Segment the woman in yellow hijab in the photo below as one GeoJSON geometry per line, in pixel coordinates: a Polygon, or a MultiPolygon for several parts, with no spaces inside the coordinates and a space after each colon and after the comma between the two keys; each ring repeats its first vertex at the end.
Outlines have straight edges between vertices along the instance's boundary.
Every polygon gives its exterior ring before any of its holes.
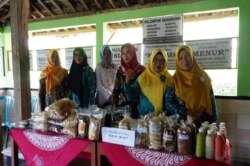
{"type": "Polygon", "coordinates": [[[187,114],[191,115],[194,121],[198,124],[203,121],[215,122],[217,117],[215,102],[215,98],[214,97],[210,78],[207,74],[197,63],[195,59],[194,53],[190,47],[184,45],[177,47],[175,54],[175,66],[176,70],[173,76],[173,86],[167,89],[166,100],[165,98],[167,110],[170,114],[178,113],[181,117],[181,118],[185,119],[187,114]]]}
{"type": "Polygon", "coordinates": [[[42,71],[40,77],[39,97],[40,109],[42,112],[45,108],[45,107],[66,96],[68,91],[67,90],[67,83],[66,85],[67,77],[68,73],[67,70],[61,67],[60,59],[57,50],[53,49],[54,50],[49,50],[48,55],[48,61],[45,67],[42,71]]]}
{"type": "Polygon", "coordinates": [[[132,84],[129,83],[130,81],[129,77],[126,77],[125,93],[126,93],[127,98],[131,100],[134,98],[139,96],[140,100],[138,106],[139,115],[144,115],[148,113],[153,113],[157,115],[163,111],[163,99],[166,89],[167,86],[171,84],[171,82],[172,78],[167,69],[168,56],[166,51],[164,49],[158,48],[153,50],[148,62],[146,69],[138,78],[136,82],[132,84]]]}

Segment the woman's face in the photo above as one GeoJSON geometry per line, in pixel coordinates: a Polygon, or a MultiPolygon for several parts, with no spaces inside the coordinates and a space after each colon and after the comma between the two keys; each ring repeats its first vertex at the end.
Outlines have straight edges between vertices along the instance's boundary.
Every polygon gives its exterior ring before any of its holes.
{"type": "Polygon", "coordinates": [[[59,57],[57,52],[53,52],[53,54],[51,56],[51,63],[56,66],[59,65],[60,61],[59,62],[59,57]]]}
{"type": "Polygon", "coordinates": [[[153,71],[156,73],[160,73],[164,70],[166,66],[165,63],[166,63],[164,58],[162,54],[163,53],[157,53],[153,59],[153,71]]]}
{"type": "Polygon", "coordinates": [[[133,55],[131,54],[130,47],[129,46],[125,46],[125,48],[124,46],[121,52],[121,55],[124,62],[127,63],[131,62],[133,58],[133,55]]]}
{"type": "Polygon", "coordinates": [[[180,51],[178,58],[179,65],[180,69],[186,71],[190,71],[192,68],[193,64],[192,59],[188,51],[187,50],[184,50],[180,51]]]}
{"type": "Polygon", "coordinates": [[[74,59],[77,64],[82,64],[83,62],[83,56],[82,56],[80,51],[76,50],[74,54],[74,59]]]}
{"type": "Polygon", "coordinates": [[[111,58],[111,52],[109,48],[105,48],[103,57],[105,61],[109,61],[111,58]]]}

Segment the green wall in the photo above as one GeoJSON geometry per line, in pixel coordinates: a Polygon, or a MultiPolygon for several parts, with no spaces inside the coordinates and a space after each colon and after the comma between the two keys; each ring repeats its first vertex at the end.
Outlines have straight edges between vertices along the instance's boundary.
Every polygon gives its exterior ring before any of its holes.
{"type": "MultiPolygon", "coordinates": [[[[104,30],[103,23],[107,22],[123,20],[143,18],[150,17],[166,15],[178,14],[201,11],[221,9],[235,7],[239,7],[240,9],[239,43],[238,73],[238,83],[237,92],[238,96],[250,96],[250,79],[248,66],[250,62],[250,57],[248,54],[248,44],[250,41],[248,35],[250,27],[250,23],[249,19],[250,13],[249,6],[250,8],[250,0],[204,0],[191,3],[184,3],[172,5],[161,6],[149,8],[145,8],[136,10],[124,11],[108,13],[104,14],[100,13],[95,15],[86,16],[55,20],[51,21],[45,21],[29,23],[29,30],[35,30],[51,28],[82,25],[85,24],[95,24],[97,29],[96,46],[96,52],[98,56],[99,50],[103,44],[103,38],[104,30]]],[[[6,27],[4,30],[4,33],[10,33],[10,27],[6,27]]],[[[8,48],[9,41],[5,41],[6,43],[5,47],[8,48]]],[[[101,61],[97,55],[97,62],[101,61]]]]}

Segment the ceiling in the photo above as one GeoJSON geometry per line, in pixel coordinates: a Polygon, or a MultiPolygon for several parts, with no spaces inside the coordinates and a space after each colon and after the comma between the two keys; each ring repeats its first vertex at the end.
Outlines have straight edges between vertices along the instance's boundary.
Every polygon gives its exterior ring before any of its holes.
{"type": "MultiPolygon", "coordinates": [[[[30,7],[30,11],[29,22],[33,22],[47,20],[53,20],[63,18],[68,18],[72,17],[92,15],[100,13],[105,13],[117,11],[133,10],[143,8],[154,7],[152,6],[170,5],[184,3],[189,3],[201,0],[29,0],[30,7]]],[[[87,32],[94,32],[96,29],[95,25],[84,25],[80,27],[63,28],[51,30],[42,30],[38,32],[32,32],[32,35],[38,35],[42,36],[47,35],[60,35],[73,34],[87,32]]],[[[238,15],[238,10],[230,10],[228,11],[211,12],[200,14],[187,14],[183,17],[185,21],[193,21],[201,19],[207,19],[225,17],[236,15],[238,15]]],[[[4,27],[10,25],[10,0],[0,0],[0,26],[4,27]]],[[[107,24],[109,28],[114,29],[133,27],[138,27],[142,26],[142,20],[136,20],[132,21],[124,21],[107,24]]]]}
{"type": "MultiPolygon", "coordinates": [[[[30,13],[29,22],[47,20],[51,20],[61,18],[66,18],[78,16],[93,15],[93,14],[109,12],[116,11],[120,11],[136,9],[155,6],[182,3],[192,2],[198,0],[29,0],[30,4],[30,13]]],[[[3,27],[10,24],[10,0],[0,0],[0,25],[3,27]]]]}

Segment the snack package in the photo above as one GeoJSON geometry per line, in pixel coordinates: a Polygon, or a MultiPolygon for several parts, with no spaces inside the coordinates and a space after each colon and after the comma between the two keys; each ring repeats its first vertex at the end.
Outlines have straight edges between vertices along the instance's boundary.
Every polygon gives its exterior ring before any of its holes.
{"type": "Polygon", "coordinates": [[[136,145],[140,147],[144,147],[147,148],[149,144],[148,126],[148,123],[146,119],[139,119],[138,121],[138,125],[136,131],[137,132],[136,139],[136,145]]]}

